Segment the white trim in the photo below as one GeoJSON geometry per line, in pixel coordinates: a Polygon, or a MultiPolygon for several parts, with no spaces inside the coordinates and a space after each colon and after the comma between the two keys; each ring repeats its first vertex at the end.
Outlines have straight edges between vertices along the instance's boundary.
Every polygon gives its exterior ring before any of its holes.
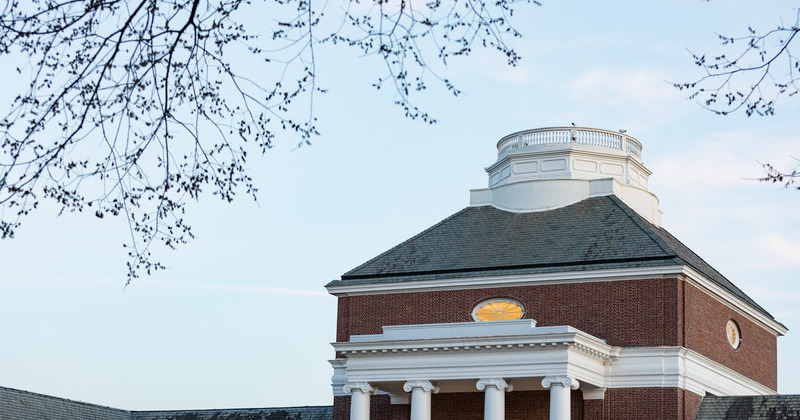
{"type": "Polygon", "coordinates": [[[487,189],[478,189],[470,190],[470,207],[478,207],[488,205],[507,212],[520,213],[541,212],[565,207],[590,198],[614,195],[645,219],[657,226],[662,225],[662,213],[658,208],[659,200],[655,195],[643,187],[628,183],[624,183],[613,177],[600,177],[591,179],[552,177],[544,174],[544,178],[505,180],[487,189]]]}
{"type": "Polygon", "coordinates": [[[342,358],[336,358],[338,359],[329,360],[329,362],[332,366],[334,372],[331,379],[331,384],[334,396],[347,396],[348,394],[344,392],[343,387],[347,382],[346,363],[348,359],[342,358]]]}
{"type": "Polygon", "coordinates": [[[401,325],[382,326],[382,334],[366,335],[351,335],[349,342],[373,342],[380,341],[455,338],[496,336],[507,336],[529,334],[534,331],[540,332],[549,331],[567,332],[578,331],[567,327],[547,327],[534,329],[537,321],[530,319],[522,319],[520,320],[494,321],[489,325],[484,322],[469,322],[401,325]]]}
{"type": "Polygon", "coordinates": [[[679,387],[703,396],[706,391],[718,395],[776,395],[776,391],[749,378],[692,350],[681,347],[636,347],[632,348],[623,348],[617,360],[613,363],[607,383],[608,388],[674,387],[679,387]]]}
{"type": "Polygon", "coordinates": [[[730,308],[754,322],[764,327],[775,335],[780,336],[784,335],[789,330],[785,326],[761,313],[742,300],[690,267],[684,266],[683,274],[689,279],[691,284],[707,294],[717,299],[730,308]]]}
{"type": "Polygon", "coordinates": [[[491,323],[462,323],[486,331],[483,336],[455,333],[448,337],[430,337],[420,325],[408,326],[408,332],[419,332],[423,338],[413,339],[402,334],[404,339],[386,339],[381,335],[364,336],[366,340],[333,343],[335,350],[345,355],[344,376],[337,371],[335,382],[384,384],[399,383],[420,378],[436,382],[445,390],[448,381],[501,377],[507,380],[561,376],[569,376],[594,387],[609,388],[632,388],[655,387],[680,388],[702,395],[709,392],[719,395],[774,395],[776,391],[696,352],[682,347],[619,347],[609,346],[599,339],[569,326],[534,327],[521,321],[516,321],[525,332],[495,335],[491,333],[491,323]]]}
{"type": "Polygon", "coordinates": [[[584,400],[604,400],[606,388],[602,387],[587,387],[585,386],[581,388],[584,400]]]}
{"type": "Polygon", "coordinates": [[[445,279],[348,285],[333,284],[326,286],[329,293],[338,297],[453,290],[546,285],[664,278],[675,276],[685,276],[691,284],[777,336],[782,336],[788,331],[786,327],[752,307],[744,301],[687,265],[670,265],[670,266],[596,270],[570,271],[551,273],[493,276],[468,277],[445,279]]]}
{"type": "Polygon", "coordinates": [[[326,288],[330,294],[337,296],[351,296],[434,291],[541,285],[556,284],[581,283],[595,281],[605,281],[634,280],[644,278],[658,278],[682,273],[683,264],[670,266],[615,269],[570,271],[534,274],[468,277],[443,279],[346,285],[329,284],[326,288]]]}

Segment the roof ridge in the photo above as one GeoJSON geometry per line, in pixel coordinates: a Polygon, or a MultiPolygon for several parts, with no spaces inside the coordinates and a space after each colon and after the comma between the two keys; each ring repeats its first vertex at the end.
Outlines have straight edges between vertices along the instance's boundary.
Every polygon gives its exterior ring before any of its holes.
{"type": "Polygon", "coordinates": [[[405,240],[363,263],[349,270],[341,276],[341,280],[351,275],[350,274],[364,267],[386,255],[398,248],[416,239],[426,235],[439,226],[474,207],[472,205],[464,208],[431,226],[419,233],[405,240]]]}
{"type": "MultiPolygon", "coordinates": [[[[733,293],[736,295],[736,291],[740,292],[743,296],[747,296],[749,300],[748,304],[752,305],[757,309],[769,316],[770,318],[775,319],[770,313],[751,298],[746,293],[711,264],[685,244],[665,229],[661,228],[662,234],[668,235],[670,239],[675,241],[694,257],[704,264],[717,275],[726,281],[728,285],[720,282],[717,282],[720,286],[733,293]]],[[[687,261],[686,264],[702,273],[706,271],[687,261]]]]}
{"type": "Polygon", "coordinates": [[[751,298],[741,289],[698,254],[672,234],[662,227],[652,225],[636,213],[635,217],[631,214],[636,212],[615,196],[608,196],[618,206],[646,233],[663,249],[665,245],[676,254],[674,256],[680,260],[686,265],[696,270],[705,276],[716,275],[725,281],[716,281],[717,284],[737,296],[740,294],[746,297],[745,302],[774,320],[774,318],[770,313],[751,298]],[[688,253],[690,257],[695,258],[713,272],[706,274],[707,270],[698,266],[680,255],[682,253],[678,250],[667,244],[662,235],[666,235],[670,240],[675,242],[684,250],[680,250],[688,253]],[[647,229],[641,226],[645,225],[647,229]]]}
{"type": "Polygon", "coordinates": [[[672,249],[652,228],[654,226],[621,200],[620,198],[614,195],[605,196],[609,199],[627,215],[631,221],[653,240],[664,252],[671,256],[676,257],[681,259],[676,250],[672,249]]]}

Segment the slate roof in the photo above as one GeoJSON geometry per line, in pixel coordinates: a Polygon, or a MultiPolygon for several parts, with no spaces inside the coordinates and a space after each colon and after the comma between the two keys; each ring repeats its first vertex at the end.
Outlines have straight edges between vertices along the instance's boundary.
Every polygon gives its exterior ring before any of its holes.
{"type": "Polygon", "coordinates": [[[225,409],[197,410],[139,411],[130,411],[76,401],[4,387],[0,387],[0,420],[328,420],[332,419],[332,406],[317,406],[274,408],[225,409]]]}
{"type": "Polygon", "coordinates": [[[795,419],[800,418],[800,395],[774,395],[770,396],[730,396],[726,397],[714,396],[707,396],[703,398],[695,415],[695,420],[762,420],[795,419]]]}
{"type": "Polygon", "coordinates": [[[66,399],[4,387],[0,387],[0,420],[131,420],[131,416],[128,411],[66,399]]]}
{"type": "Polygon", "coordinates": [[[132,420],[331,420],[333,416],[332,411],[332,406],[308,406],[304,407],[270,408],[235,409],[190,410],[164,411],[146,411],[132,412],[132,420]]]}
{"type": "Polygon", "coordinates": [[[686,265],[695,269],[760,312],[774,319],[771,315],[715,269],[664,229],[648,222],[614,195],[587,199],[565,207],[541,212],[514,213],[500,210],[491,206],[468,207],[404,242],[344,274],[341,279],[330,282],[328,286],[367,284],[511,274],[532,274],[567,271],[686,265]]]}

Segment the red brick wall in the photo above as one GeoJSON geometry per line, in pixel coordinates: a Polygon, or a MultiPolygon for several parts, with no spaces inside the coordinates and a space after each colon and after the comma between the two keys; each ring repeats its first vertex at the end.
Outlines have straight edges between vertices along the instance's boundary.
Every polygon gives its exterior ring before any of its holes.
{"type": "MultiPolygon", "coordinates": [[[[389,395],[377,395],[370,397],[370,418],[377,420],[408,420],[410,417],[410,404],[401,404],[391,405],[389,395]]],[[[350,417],[350,396],[341,396],[334,398],[333,420],[348,420],[350,417]]]]}
{"type": "Polygon", "coordinates": [[[604,400],[584,400],[583,403],[584,419],[596,419],[603,420],[607,414],[605,411],[605,405],[604,400]]]}
{"type": "Polygon", "coordinates": [[[569,325],[606,340],[611,346],[678,346],[677,279],[645,279],[645,280],[530,286],[526,287],[459,290],[344,297],[339,298],[337,341],[348,341],[350,335],[381,333],[381,326],[388,325],[463,322],[471,322],[471,311],[479,302],[496,297],[511,297],[521,302],[526,310],[525,318],[535,319],[538,326],[569,325]]]}
{"type": "Polygon", "coordinates": [[[680,396],[681,394],[683,399],[681,402],[685,419],[694,419],[697,410],[701,401],[702,396],[689,391],[679,390],[680,396]]]}
{"type": "Polygon", "coordinates": [[[606,340],[612,346],[684,346],[746,375],[773,389],[777,388],[777,341],[775,336],[696,288],[676,279],[646,279],[625,281],[460,290],[343,297],[339,298],[337,341],[347,341],[353,334],[379,334],[383,325],[459,322],[471,322],[471,310],[482,301],[497,297],[511,297],[521,302],[526,310],[525,318],[536,319],[538,326],[569,325],[606,340]],[[739,350],[734,350],[727,344],[724,327],[730,318],[737,321],[742,331],[743,344],[739,350]]]}
{"type": "Polygon", "coordinates": [[[431,419],[437,419],[479,420],[483,420],[484,398],[484,393],[451,393],[432,395],[431,404],[431,419]]]}
{"type": "Polygon", "coordinates": [[[633,419],[642,420],[693,419],[694,413],[689,417],[682,417],[679,408],[679,395],[682,391],[676,388],[618,388],[606,390],[604,402],[606,415],[603,420],[629,420],[633,419]]]}
{"type": "Polygon", "coordinates": [[[777,337],[691,285],[682,286],[684,293],[685,340],[683,345],[709,358],[741,373],[777,391],[777,337]],[[725,327],[729,319],[735,320],[740,326],[742,341],[739,350],[734,350],[727,342],[725,327]]]}

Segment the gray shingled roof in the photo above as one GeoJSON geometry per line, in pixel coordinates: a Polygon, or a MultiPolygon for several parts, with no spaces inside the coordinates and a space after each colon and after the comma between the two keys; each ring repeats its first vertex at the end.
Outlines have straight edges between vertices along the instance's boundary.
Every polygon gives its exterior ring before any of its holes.
{"type": "Polygon", "coordinates": [[[0,420],[127,420],[132,420],[128,411],[40,394],[4,387],[0,387],[0,420]]]}
{"type": "Polygon", "coordinates": [[[695,420],[762,420],[795,419],[800,418],[800,395],[774,395],[770,396],[730,396],[726,397],[712,396],[706,396],[702,400],[695,416],[695,420]]]}
{"type": "Polygon", "coordinates": [[[771,315],[721,274],[665,230],[648,222],[615,196],[603,196],[584,200],[562,208],[539,212],[517,213],[503,211],[490,206],[468,207],[404,242],[344,274],[341,279],[331,282],[328,286],[366,284],[493,275],[544,273],[564,271],[684,265],[690,266],[767,316],[771,315]]]}
{"type": "Polygon", "coordinates": [[[148,411],[132,412],[132,420],[332,420],[332,406],[308,406],[306,407],[268,408],[238,409],[187,410],[167,411],[148,411]]]}
{"type": "Polygon", "coordinates": [[[269,408],[232,409],[190,410],[146,411],[133,411],[123,410],[9,388],[0,387],[0,420],[332,420],[332,406],[320,406],[269,408]]]}

